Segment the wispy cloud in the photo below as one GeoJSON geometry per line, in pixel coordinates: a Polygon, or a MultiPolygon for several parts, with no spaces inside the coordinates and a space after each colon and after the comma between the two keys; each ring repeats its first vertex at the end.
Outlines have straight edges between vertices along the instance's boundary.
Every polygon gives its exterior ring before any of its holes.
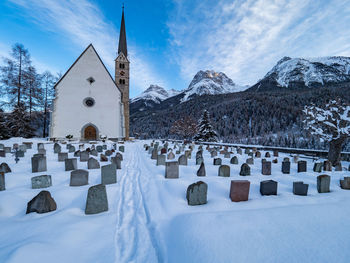
{"type": "MultiPolygon", "coordinates": [[[[98,6],[87,0],[82,0],[78,1],[72,0],[63,1],[51,0],[9,0],[26,11],[26,15],[39,24],[46,30],[57,32],[66,38],[68,45],[74,44],[83,50],[89,43],[93,43],[99,54],[101,56],[107,67],[113,71],[114,67],[114,60],[116,56],[118,33],[112,23],[108,22],[105,18],[98,6]]],[[[129,44],[131,67],[131,83],[133,91],[142,91],[151,84],[157,83],[161,85],[165,85],[165,81],[157,74],[145,57],[142,56],[142,52],[134,43],[129,44]]]]}
{"type": "Polygon", "coordinates": [[[188,80],[200,69],[213,69],[224,72],[235,81],[241,84],[253,84],[266,73],[282,56],[303,57],[338,55],[350,56],[350,8],[349,1],[334,0],[330,1],[296,0],[248,0],[244,1],[220,0],[216,1],[204,0],[187,1],[183,0],[174,1],[176,7],[169,20],[168,25],[171,37],[170,41],[173,56],[176,57],[181,70],[182,77],[188,80]]]}

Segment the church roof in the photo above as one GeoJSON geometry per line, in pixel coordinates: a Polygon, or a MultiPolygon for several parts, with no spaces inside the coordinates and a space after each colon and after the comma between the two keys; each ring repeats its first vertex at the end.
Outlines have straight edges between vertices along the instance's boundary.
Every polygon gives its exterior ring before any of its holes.
{"type": "Polygon", "coordinates": [[[124,11],[124,7],[122,13],[121,25],[119,38],[118,55],[119,55],[121,51],[123,53],[126,58],[127,56],[127,50],[126,33],[125,26],[124,11]]]}
{"type": "Polygon", "coordinates": [[[57,82],[54,86],[54,89],[60,83],[74,66],[85,53],[90,47],[91,47],[96,54],[99,60],[103,66],[109,76],[114,84],[118,89],[121,93],[121,91],[117,85],[116,84],[110,73],[107,69],[105,65],[100,57],[92,44],[92,43],[88,45],[88,46],[80,55],[70,67],[65,73],[57,82]]]}

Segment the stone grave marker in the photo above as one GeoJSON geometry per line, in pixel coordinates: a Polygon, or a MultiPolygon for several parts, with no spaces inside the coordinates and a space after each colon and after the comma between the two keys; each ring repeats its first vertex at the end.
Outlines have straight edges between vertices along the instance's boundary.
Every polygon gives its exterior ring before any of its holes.
{"type": "Polygon", "coordinates": [[[151,156],[152,161],[153,160],[156,160],[158,155],[158,153],[157,149],[153,149],[151,156]]]}
{"type": "Polygon", "coordinates": [[[101,183],[104,185],[108,184],[112,184],[117,183],[116,169],[117,169],[115,164],[113,163],[111,164],[102,166],[101,169],[101,183]]]}
{"type": "Polygon", "coordinates": [[[163,154],[157,156],[157,160],[156,164],[157,166],[161,165],[165,165],[166,160],[166,156],[163,154]]]}
{"type": "Polygon", "coordinates": [[[350,177],[344,177],[344,179],[342,180],[340,180],[340,187],[343,189],[350,190],[350,177]]]}
{"type": "Polygon", "coordinates": [[[25,152],[21,150],[18,150],[16,154],[17,154],[17,157],[22,158],[24,157],[25,152]]]}
{"type": "Polygon", "coordinates": [[[161,150],[161,154],[166,154],[167,153],[167,149],[166,148],[162,148],[161,150]]]}
{"type": "Polygon", "coordinates": [[[321,176],[317,176],[317,189],[319,193],[325,193],[330,192],[330,180],[331,180],[330,176],[326,175],[319,175],[321,176]]]}
{"type": "Polygon", "coordinates": [[[107,150],[107,145],[105,144],[103,145],[102,146],[103,150],[107,150]]]}
{"type": "Polygon", "coordinates": [[[206,173],[205,166],[204,162],[202,162],[197,172],[197,176],[206,176],[206,173]]]}
{"type": "Polygon", "coordinates": [[[250,149],[249,148],[245,148],[244,152],[245,154],[249,154],[250,153],[250,149]]]}
{"type": "Polygon", "coordinates": [[[0,143],[0,150],[3,150],[5,146],[4,144],[0,143]]]}
{"type": "Polygon", "coordinates": [[[197,157],[196,160],[196,165],[200,165],[203,161],[204,163],[204,161],[203,157],[197,157]]]}
{"type": "Polygon", "coordinates": [[[262,164],[262,174],[265,175],[271,175],[271,162],[269,161],[263,161],[262,164]]]}
{"type": "Polygon", "coordinates": [[[318,163],[314,163],[313,171],[316,172],[321,173],[322,171],[323,166],[322,162],[316,162],[318,163]]]}
{"type": "Polygon", "coordinates": [[[32,169],[32,173],[38,172],[42,172],[47,171],[47,168],[46,157],[32,157],[31,160],[32,169]]]}
{"type": "Polygon", "coordinates": [[[5,174],[4,172],[0,172],[0,191],[4,191],[6,189],[5,186],[5,174]]]}
{"type": "Polygon", "coordinates": [[[211,158],[216,157],[217,156],[217,152],[214,150],[212,151],[211,152],[211,158]]]}
{"type": "Polygon", "coordinates": [[[241,148],[237,148],[237,154],[242,155],[242,149],[241,148]]]}
{"type": "Polygon", "coordinates": [[[240,173],[241,176],[250,176],[250,167],[247,163],[243,163],[241,166],[240,173]]]}
{"type": "Polygon", "coordinates": [[[71,173],[70,180],[70,186],[79,186],[88,185],[88,178],[89,172],[85,170],[79,169],[75,170],[74,169],[71,173]]]}
{"type": "Polygon", "coordinates": [[[342,171],[342,167],[341,163],[337,164],[335,167],[335,171],[342,171]]]}
{"type": "Polygon", "coordinates": [[[32,149],[32,144],[34,143],[30,142],[23,142],[23,145],[27,146],[26,147],[26,149],[32,149]]]}
{"type": "Polygon", "coordinates": [[[80,153],[80,162],[87,162],[89,159],[89,152],[85,151],[81,152],[80,153]]]}
{"type": "Polygon", "coordinates": [[[271,156],[272,155],[268,152],[265,153],[265,158],[270,158],[271,156]]]}
{"type": "Polygon", "coordinates": [[[298,161],[298,173],[302,172],[306,172],[307,170],[307,162],[302,160],[303,161],[298,161]]]}
{"type": "Polygon", "coordinates": [[[65,164],[65,171],[67,171],[76,170],[77,168],[77,158],[68,158],[64,160],[65,164]]]}
{"type": "Polygon", "coordinates": [[[332,164],[329,160],[325,160],[323,164],[323,170],[326,171],[332,171],[332,164]]]}
{"type": "Polygon", "coordinates": [[[52,197],[49,191],[42,191],[37,195],[32,199],[32,200],[28,202],[27,207],[26,214],[33,212],[39,213],[39,214],[53,211],[57,209],[57,206],[55,201],[52,197]]]}
{"type": "Polygon", "coordinates": [[[255,154],[256,159],[257,158],[261,158],[261,154],[260,151],[257,151],[255,154]]]}
{"type": "Polygon", "coordinates": [[[79,149],[78,151],[74,152],[74,157],[80,157],[80,153],[81,153],[79,149]]]}
{"type": "Polygon", "coordinates": [[[103,147],[100,145],[96,146],[97,153],[98,152],[100,153],[103,152],[103,147]]]}
{"type": "Polygon", "coordinates": [[[44,144],[42,143],[38,143],[37,146],[37,150],[44,149],[45,149],[44,144]]]}
{"type": "Polygon", "coordinates": [[[70,145],[68,149],[69,154],[70,153],[75,152],[76,149],[75,148],[73,145],[70,145]]]}
{"type": "Polygon", "coordinates": [[[308,184],[304,184],[304,183],[300,181],[301,182],[293,182],[293,193],[294,195],[307,196],[308,190],[308,186],[309,186],[308,184]]]}
{"type": "Polygon", "coordinates": [[[272,180],[265,180],[260,182],[260,191],[261,195],[277,195],[277,187],[278,183],[276,181],[272,180]]]}
{"type": "Polygon", "coordinates": [[[58,152],[58,162],[64,162],[64,160],[68,158],[68,153],[64,152],[60,152],[59,154],[58,152]]]}
{"type": "Polygon", "coordinates": [[[0,157],[6,157],[6,152],[4,150],[0,150],[0,157]]]}
{"type": "Polygon", "coordinates": [[[178,159],[179,166],[180,165],[188,166],[187,165],[187,157],[185,155],[181,155],[178,159]]]}
{"type": "Polygon", "coordinates": [[[108,211],[108,201],[107,197],[106,186],[102,184],[98,184],[100,185],[96,185],[89,188],[87,198],[85,212],[85,214],[97,214],[103,212],[108,211]]]}
{"type": "Polygon", "coordinates": [[[116,156],[111,158],[111,163],[115,164],[116,165],[116,169],[121,169],[121,159],[116,156]]]}
{"type": "Polygon", "coordinates": [[[201,181],[199,181],[195,183],[188,186],[187,190],[186,197],[188,204],[189,205],[193,206],[194,205],[202,205],[207,203],[207,191],[208,187],[206,183],[201,181]]]}
{"type": "Polygon", "coordinates": [[[220,158],[214,158],[213,161],[213,165],[221,165],[222,163],[222,159],[220,158]]]}
{"type": "Polygon", "coordinates": [[[279,154],[278,150],[274,150],[273,153],[273,154],[274,157],[278,157],[279,155],[279,154]]]}
{"type": "Polygon", "coordinates": [[[11,147],[4,147],[5,154],[6,153],[11,153],[11,147]]]}
{"type": "Polygon", "coordinates": [[[24,153],[25,153],[27,149],[26,145],[19,145],[19,146],[18,150],[23,152],[24,153]]]}
{"type": "Polygon", "coordinates": [[[229,152],[227,152],[224,154],[224,158],[230,158],[231,156],[229,152]]]}
{"type": "Polygon", "coordinates": [[[125,147],[123,146],[119,146],[119,150],[120,152],[124,152],[125,151],[125,147]]]}
{"type": "Polygon", "coordinates": [[[44,149],[38,149],[38,154],[41,154],[46,155],[46,150],[44,149]]]}
{"type": "Polygon", "coordinates": [[[219,169],[218,170],[218,176],[223,177],[230,177],[230,167],[227,165],[220,165],[219,169]]]}
{"type": "Polygon", "coordinates": [[[52,186],[52,180],[50,175],[39,175],[41,176],[36,176],[31,178],[32,189],[36,189],[45,188],[52,186]]]}
{"type": "Polygon", "coordinates": [[[278,159],[276,158],[272,160],[272,163],[277,164],[278,163],[278,159]]]}
{"type": "Polygon", "coordinates": [[[94,150],[91,150],[90,154],[93,156],[97,157],[98,155],[98,154],[97,150],[93,149],[94,150]]]}
{"type": "Polygon", "coordinates": [[[107,162],[108,161],[108,157],[101,153],[100,156],[100,161],[103,162],[107,162]]]}
{"type": "Polygon", "coordinates": [[[238,160],[237,156],[235,156],[231,158],[230,163],[233,164],[237,165],[238,164],[238,160]]]}
{"type": "Polygon", "coordinates": [[[230,198],[232,202],[248,201],[249,195],[250,186],[250,182],[247,180],[231,180],[230,194],[230,198]]]}
{"type": "Polygon", "coordinates": [[[294,155],[293,157],[293,161],[294,163],[298,163],[299,159],[299,155],[294,155]]]}
{"type": "Polygon", "coordinates": [[[247,160],[246,158],[246,163],[250,165],[253,165],[254,163],[254,159],[252,158],[248,158],[247,160]]]}
{"type": "Polygon", "coordinates": [[[8,164],[4,162],[0,164],[0,172],[6,173],[10,173],[12,172],[8,164]]]}
{"type": "Polygon", "coordinates": [[[288,157],[284,157],[283,160],[283,161],[288,162],[290,162],[290,159],[288,157]]]}
{"type": "Polygon", "coordinates": [[[61,146],[57,143],[55,143],[54,146],[54,153],[60,153],[61,151],[61,146]]]}
{"type": "Polygon", "coordinates": [[[114,153],[110,150],[106,150],[105,153],[106,156],[110,156],[114,153]]]}
{"type": "Polygon", "coordinates": [[[88,169],[100,169],[100,165],[98,161],[99,160],[97,160],[92,157],[91,156],[88,160],[88,169]]]}
{"type": "Polygon", "coordinates": [[[282,161],[282,173],[285,174],[290,174],[290,168],[291,164],[290,161],[282,161]]]}
{"type": "Polygon", "coordinates": [[[177,161],[173,161],[171,162],[166,162],[165,177],[166,178],[179,178],[179,163],[177,161]]]}

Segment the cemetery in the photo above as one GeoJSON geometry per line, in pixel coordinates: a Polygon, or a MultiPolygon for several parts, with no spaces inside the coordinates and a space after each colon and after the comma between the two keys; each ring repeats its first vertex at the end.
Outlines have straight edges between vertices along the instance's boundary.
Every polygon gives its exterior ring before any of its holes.
{"type": "Polygon", "coordinates": [[[343,160],[340,167],[333,167],[326,159],[288,152],[259,150],[253,147],[222,146],[215,144],[204,145],[171,141],[156,140],[120,142],[55,142],[13,138],[0,142],[2,154],[0,158],[0,223],[3,229],[0,236],[0,244],[7,243],[0,251],[0,262],[12,253],[14,258],[19,260],[30,250],[45,250],[44,255],[32,255],[38,258],[56,255],[64,260],[70,255],[77,255],[79,248],[77,239],[84,243],[98,242],[94,248],[86,252],[86,259],[99,262],[99,254],[107,255],[103,262],[114,262],[116,256],[124,262],[132,261],[134,250],[138,250],[148,262],[177,262],[181,259],[193,258],[193,262],[207,261],[230,262],[233,256],[240,262],[247,260],[255,263],[253,250],[260,254],[259,258],[268,261],[269,254],[278,251],[277,261],[282,262],[293,255],[297,263],[303,257],[313,257],[315,261],[343,261],[345,256],[342,252],[347,246],[348,235],[345,230],[350,227],[348,202],[350,195],[349,162],[343,160]],[[328,244],[333,250],[323,254],[313,255],[305,251],[306,241],[305,236],[315,241],[314,247],[328,244]],[[295,255],[285,244],[293,244],[293,251],[304,251],[302,255],[295,255]],[[17,243],[29,239],[29,244],[16,250],[17,243]],[[14,147],[23,153],[15,155],[14,147]],[[68,256],[61,256],[62,250],[68,256]],[[143,245],[137,245],[142,239],[143,245]]]}

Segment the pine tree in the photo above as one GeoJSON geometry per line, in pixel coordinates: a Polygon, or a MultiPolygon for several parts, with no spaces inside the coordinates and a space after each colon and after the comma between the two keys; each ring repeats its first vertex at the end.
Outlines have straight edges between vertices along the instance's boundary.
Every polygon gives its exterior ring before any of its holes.
{"type": "Polygon", "coordinates": [[[210,119],[209,112],[206,110],[204,110],[202,117],[199,122],[197,127],[198,133],[195,135],[194,140],[196,141],[215,142],[218,140],[217,135],[212,126],[210,123],[210,119]]]}
{"type": "Polygon", "coordinates": [[[26,111],[26,106],[22,103],[18,104],[20,105],[16,105],[9,117],[9,126],[11,131],[11,135],[14,137],[23,137],[27,138],[35,136],[34,135],[34,130],[31,126],[30,119],[26,111]]]}
{"type": "Polygon", "coordinates": [[[2,109],[0,109],[0,139],[6,139],[10,138],[10,133],[8,128],[6,124],[6,122],[5,115],[2,109]]]}

